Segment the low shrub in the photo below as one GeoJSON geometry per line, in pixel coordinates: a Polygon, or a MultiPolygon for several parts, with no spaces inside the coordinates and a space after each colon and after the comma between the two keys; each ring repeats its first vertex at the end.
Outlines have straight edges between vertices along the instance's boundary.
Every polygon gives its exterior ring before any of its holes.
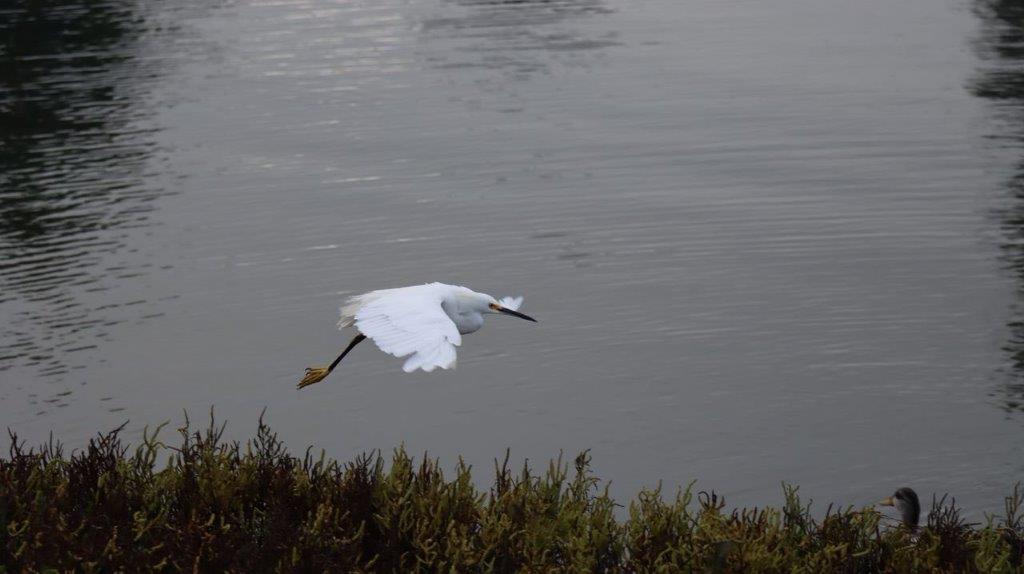
{"type": "Polygon", "coordinates": [[[686,488],[667,499],[659,489],[643,490],[621,513],[591,469],[586,451],[569,463],[558,458],[541,474],[525,465],[517,471],[497,461],[489,491],[478,489],[468,466],[460,461],[449,478],[429,456],[417,461],[398,447],[387,462],[380,454],[365,455],[345,464],[306,452],[301,458],[292,456],[262,419],[255,437],[245,443],[224,440],[224,428],[211,422],[205,430],[179,429],[178,446],[167,445],[148,432],[134,450],[123,442],[120,428],[92,439],[84,450],[68,453],[55,441],[29,450],[12,432],[8,457],[0,459],[0,572],[68,571],[325,572],[879,572],[1012,572],[1024,569],[1024,496],[1018,486],[1006,500],[1006,512],[979,525],[964,522],[953,500],[935,499],[925,525],[915,530],[885,523],[874,509],[829,508],[822,519],[815,518],[794,487],[784,485],[785,503],[781,508],[728,509],[720,495],[686,488]]]}

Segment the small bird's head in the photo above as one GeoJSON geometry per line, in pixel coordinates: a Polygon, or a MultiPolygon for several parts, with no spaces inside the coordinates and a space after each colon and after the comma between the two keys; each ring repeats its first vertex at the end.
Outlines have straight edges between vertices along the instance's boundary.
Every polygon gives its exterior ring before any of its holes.
{"type": "Polygon", "coordinates": [[[498,314],[499,313],[513,316],[533,322],[538,322],[529,316],[519,312],[517,310],[522,303],[523,297],[504,297],[499,301],[488,295],[487,308],[486,312],[498,314]]]}
{"type": "Polygon", "coordinates": [[[902,523],[912,529],[917,527],[919,520],[921,508],[918,497],[915,491],[908,487],[901,487],[893,495],[879,502],[878,505],[894,507],[900,515],[902,523]]]}

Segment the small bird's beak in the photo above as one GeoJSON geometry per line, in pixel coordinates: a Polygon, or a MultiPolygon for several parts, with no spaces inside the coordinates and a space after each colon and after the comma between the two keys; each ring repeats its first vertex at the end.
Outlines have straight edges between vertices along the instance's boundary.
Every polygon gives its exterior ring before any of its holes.
{"type": "Polygon", "coordinates": [[[529,316],[519,312],[504,308],[499,306],[495,309],[501,313],[517,317],[526,320],[533,322],[537,322],[536,320],[529,316]]]}
{"type": "Polygon", "coordinates": [[[880,506],[887,506],[891,507],[894,506],[894,502],[892,497],[891,496],[877,503],[876,504],[880,506]]]}

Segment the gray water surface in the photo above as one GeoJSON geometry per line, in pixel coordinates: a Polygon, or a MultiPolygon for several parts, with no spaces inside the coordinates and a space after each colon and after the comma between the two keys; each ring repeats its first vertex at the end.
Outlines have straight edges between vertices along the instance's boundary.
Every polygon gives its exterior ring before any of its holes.
{"type": "Polygon", "coordinates": [[[1024,280],[1024,88],[1021,2],[764,2],[568,0],[240,1],[217,3],[102,3],[88,12],[7,10],[0,21],[7,43],[0,48],[0,421],[33,443],[52,433],[73,446],[128,419],[134,437],[147,424],[203,417],[212,404],[235,437],[249,436],[261,410],[294,451],[311,444],[339,458],[400,445],[454,462],[460,454],[483,472],[506,450],[534,462],[591,448],[596,469],[621,499],[661,480],[669,491],[694,479],[736,504],[777,503],[784,480],[818,500],[861,506],[910,484],[923,496],[950,491],[972,516],[1002,508],[1002,498],[1024,474],[1021,297],[1024,280]],[[324,383],[296,392],[303,366],[329,361],[350,336],[334,330],[338,304],[350,293],[431,281],[458,283],[499,296],[521,294],[537,325],[499,317],[465,341],[455,372],[403,374],[399,362],[364,344],[324,383]]]}

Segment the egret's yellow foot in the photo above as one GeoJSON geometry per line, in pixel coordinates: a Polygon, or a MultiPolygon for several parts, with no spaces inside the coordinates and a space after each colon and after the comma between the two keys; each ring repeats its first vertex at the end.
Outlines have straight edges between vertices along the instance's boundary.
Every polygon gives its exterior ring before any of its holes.
{"type": "Polygon", "coordinates": [[[302,380],[298,383],[297,388],[301,389],[305,387],[319,382],[326,378],[330,372],[329,367],[310,367],[305,369],[305,374],[302,380]]]}

